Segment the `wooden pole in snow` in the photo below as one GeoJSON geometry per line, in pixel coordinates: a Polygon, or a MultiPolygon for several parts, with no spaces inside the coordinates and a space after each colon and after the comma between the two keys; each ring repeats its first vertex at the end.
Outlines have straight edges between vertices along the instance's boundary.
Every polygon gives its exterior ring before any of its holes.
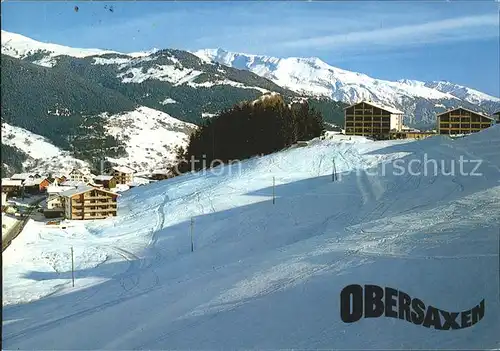
{"type": "Polygon", "coordinates": [[[335,160],[336,159],[332,158],[332,181],[333,183],[336,179],[336,173],[335,164],[335,160]]]}
{"type": "Polygon", "coordinates": [[[338,173],[337,175],[335,160],[334,162],[334,166],[335,178],[336,182],[338,179],[338,173]]]}
{"type": "Polygon", "coordinates": [[[74,259],[73,248],[71,245],[71,255],[72,271],[72,285],[74,288],[74,259]]]}
{"type": "Polygon", "coordinates": [[[275,204],[275,178],[273,175],[273,186],[272,190],[273,192],[272,191],[273,200],[273,204],[275,204]]]}
{"type": "Polygon", "coordinates": [[[193,218],[191,218],[190,225],[190,230],[191,246],[191,252],[194,252],[193,234],[193,218]]]}

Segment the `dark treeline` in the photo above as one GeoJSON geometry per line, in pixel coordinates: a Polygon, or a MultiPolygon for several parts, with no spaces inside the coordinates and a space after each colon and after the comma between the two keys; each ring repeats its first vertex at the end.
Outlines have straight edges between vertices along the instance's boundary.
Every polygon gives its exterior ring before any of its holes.
{"type": "Polygon", "coordinates": [[[236,160],[243,160],[256,155],[269,154],[287,147],[298,141],[309,140],[319,136],[324,132],[322,114],[310,106],[306,102],[287,105],[280,95],[269,95],[254,102],[243,102],[229,109],[223,111],[216,116],[207,120],[190,136],[189,143],[186,149],[179,149],[177,156],[178,163],[173,173],[178,174],[202,169],[204,165],[201,161],[206,160],[205,164],[208,168],[213,160],[218,160],[225,163],[236,160]],[[191,159],[200,160],[191,165],[191,159]]]}

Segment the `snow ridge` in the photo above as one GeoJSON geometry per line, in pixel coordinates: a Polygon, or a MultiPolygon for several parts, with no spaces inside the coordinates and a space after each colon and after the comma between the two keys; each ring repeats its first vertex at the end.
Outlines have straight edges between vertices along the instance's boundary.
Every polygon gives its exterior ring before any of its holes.
{"type": "Polygon", "coordinates": [[[135,58],[146,57],[155,53],[159,49],[153,49],[148,51],[125,54],[116,51],[91,48],[75,48],[57,44],[45,43],[35,40],[19,34],[1,30],[1,40],[2,54],[22,59],[27,57],[36,53],[42,52],[49,55],[40,60],[33,63],[48,67],[52,67],[55,63],[54,58],[58,56],[65,55],[80,58],[91,56],[110,54],[125,55],[131,58],[135,58]]]}
{"type": "Polygon", "coordinates": [[[267,56],[230,52],[220,49],[202,49],[192,53],[205,60],[211,60],[221,64],[239,69],[245,69],[271,80],[277,84],[297,92],[329,97],[351,104],[363,99],[383,102],[399,108],[404,97],[437,100],[441,99],[458,100],[462,99],[472,103],[481,103],[485,101],[500,102],[499,98],[487,95],[476,90],[444,82],[431,82],[427,83],[413,80],[407,80],[391,81],[373,78],[363,74],[349,71],[334,67],[315,57],[303,58],[297,57],[279,58],[267,56]]]}

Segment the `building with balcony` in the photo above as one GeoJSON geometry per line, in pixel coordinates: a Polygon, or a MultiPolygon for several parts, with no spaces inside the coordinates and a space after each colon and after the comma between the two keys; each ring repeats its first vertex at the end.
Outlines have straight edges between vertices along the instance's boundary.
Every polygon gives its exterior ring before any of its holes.
{"type": "Polygon", "coordinates": [[[67,180],[76,182],[91,182],[94,177],[94,175],[90,173],[91,172],[87,169],[83,168],[82,169],[78,169],[74,168],[69,174],[67,180]]]}
{"type": "Polygon", "coordinates": [[[403,125],[403,112],[393,108],[369,101],[362,101],[345,108],[345,135],[351,135],[366,136],[378,139],[389,139],[391,132],[401,132],[403,125]]]}
{"type": "Polygon", "coordinates": [[[116,187],[116,181],[114,177],[115,176],[107,175],[97,175],[93,180],[94,184],[102,186],[104,188],[108,189],[112,189],[116,187]]]}
{"type": "Polygon", "coordinates": [[[128,167],[124,166],[117,166],[112,168],[110,173],[109,175],[113,176],[116,182],[116,184],[125,184],[127,185],[133,183],[133,176],[135,171],[132,169],[128,167]]]}
{"type": "Polygon", "coordinates": [[[78,188],[66,191],[60,194],[63,198],[64,208],[64,212],[66,219],[75,220],[102,219],[118,215],[117,214],[117,197],[120,195],[105,189],[100,189],[90,186],[77,187],[78,188]]]}
{"type": "Polygon", "coordinates": [[[463,107],[459,107],[454,109],[446,111],[437,115],[437,133],[440,134],[452,135],[463,134],[468,134],[475,133],[490,127],[495,123],[494,119],[480,112],[476,112],[463,107]]]}

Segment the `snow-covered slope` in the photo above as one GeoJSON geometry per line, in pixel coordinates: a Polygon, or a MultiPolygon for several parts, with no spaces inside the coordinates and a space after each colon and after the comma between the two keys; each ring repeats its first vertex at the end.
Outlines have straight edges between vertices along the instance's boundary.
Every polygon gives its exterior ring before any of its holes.
{"type": "Polygon", "coordinates": [[[146,170],[150,171],[157,168],[164,168],[171,164],[176,158],[175,148],[179,146],[186,147],[189,135],[196,127],[195,125],[180,121],[163,112],[142,106],[135,110],[118,115],[106,116],[107,123],[106,127],[108,135],[113,135],[119,140],[125,143],[128,156],[119,159],[109,158],[110,160],[120,164],[128,165],[140,170],[146,170]]]}
{"type": "Polygon", "coordinates": [[[23,163],[23,168],[36,172],[40,172],[44,174],[52,173],[56,174],[69,172],[74,166],[85,167],[90,166],[87,162],[74,158],[69,151],[62,150],[43,137],[25,129],[2,122],[2,143],[11,146],[16,147],[29,156],[23,163]]]}
{"type": "Polygon", "coordinates": [[[3,346],[7,349],[267,349],[310,348],[388,349],[401,348],[426,349],[493,349],[499,347],[498,254],[500,199],[500,156],[495,145],[500,145],[500,125],[456,141],[439,136],[419,141],[393,141],[373,142],[359,137],[331,136],[332,140],[316,141],[307,147],[296,148],[205,173],[189,174],[127,191],[119,200],[118,218],[92,222],[69,222],[64,230],[32,221],[3,255],[3,346]],[[349,284],[371,284],[398,289],[437,308],[453,312],[467,311],[485,300],[485,316],[469,329],[437,331],[396,318],[369,318],[347,325],[340,320],[340,291],[349,284]],[[465,163],[461,173],[456,163],[455,174],[450,175],[452,164],[462,156],[468,160],[483,160],[477,170],[476,163],[465,163]],[[75,288],[71,287],[70,246],[75,252],[75,288]],[[417,175],[433,166],[422,162],[436,160],[436,173],[417,175]],[[332,157],[338,171],[338,181],[332,182],[332,157]],[[195,245],[191,253],[190,232],[195,245]]]}
{"type": "MultiPolygon", "coordinates": [[[[105,127],[107,134],[116,137],[125,144],[125,149],[128,155],[120,158],[107,157],[108,160],[122,165],[130,166],[140,171],[150,171],[156,168],[163,168],[171,164],[175,157],[175,147],[180,146],[186,147],[189,135],[197,126],[178,120],[163,112],[146,107],[140,106],[136,110],[116,115],[106,115],[106,122],[105,127]]],[[[69,171],[76,165],[83,167],[89,167],[88,162],[77,159],[71,156],[71,152],[62,150],[43,137],[21,128],[2,122],[2,143],[18,148],[29,156],[23,164],[25,169],[45,173],[64,173],[69,171]]]]}
{"type": "MultiPolygon", "coordinates": [[[[56,44],[40,42],[19,34],[1,30],[1,44],[2,48],[1,53],[3,54],[22,59],[35,54],[45,54],[44,58],[36,62],[40,65],[50,67],[56,63],[52,59],[57,56],[66,55],[80,58],[89,56],[109,54],[119,54],[118,52],[114,51],[98,49],[88,49],[74,48],[56,44]]],[[[127,55],[134,57],[139,57],[146,56],[155,51],[154,49],[153,51],[132,53],[127,55]]]]}
{"type": "MultiPolygon", "coordinates": [[[[300,58],[296,57],[282,58],[231,52],[220,49],[204,49],[193,53],[207,61],[211,60],[235,68],[248,70],[273,81],[279,85],[300,93],[325,96],[351,104],[364,99],[382,103],[402,109],[408,114],[416,113],[415,109],[422,109],[422,101],[445,101],[447,105],[467,103],[480,105],[484,103],[500,103],[500,98],[487,95],[472,89],[444,82],[432,82],[428,83],[408,80],[390,81],[372,78],[364,74],[349,71],[334,67],[329,65],[318,58],[300,58]]],[[[426,120],[426,116],[421,116],[426,120]]]]}

